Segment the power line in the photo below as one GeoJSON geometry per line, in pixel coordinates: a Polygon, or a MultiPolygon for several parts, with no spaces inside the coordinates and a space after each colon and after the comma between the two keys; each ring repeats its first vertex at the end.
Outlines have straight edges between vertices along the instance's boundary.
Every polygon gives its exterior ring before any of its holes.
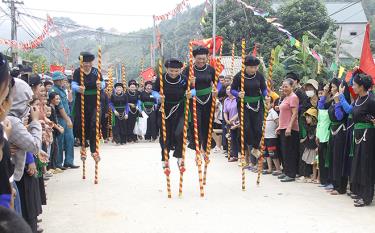
{"type": "MultiPolygon", "coordinates": [[[[64,27],[78,28],[91,32],[100,33],[113,36],[125,38],[127,37],[140,38],[149,38],[153,36],[149,35],[143,34],[131,35],[127,34],[127,35],[116,34],[108,32],[103,31],[99,31],[95,29],[90,28],[86,26],[80,25],[79,24],[65,23],[54,22],[55,25],[58,25],[64,27]]],[[[19,14],[22,14],[29,17],[46,22],[48,20],[38,17],[25,13],[19,12],[19,14]]]]}
{"type": "Polygon", "coordinates": [[[24,8],[32,11],[36,11],[53,12],[66,13],[73,14],[77,14],[96,15],[111,16],[130,17],[151,17],[154,15],[140,14],[123,14],[111,13],[93,12],[75,11],[60,10],[48,9],[30,8],[24,8]]]}

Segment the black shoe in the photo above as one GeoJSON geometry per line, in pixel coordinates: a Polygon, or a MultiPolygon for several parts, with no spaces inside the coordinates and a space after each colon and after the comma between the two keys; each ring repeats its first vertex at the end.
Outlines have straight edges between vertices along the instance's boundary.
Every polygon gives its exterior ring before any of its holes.
{"type": "Polygon", "coordinates": [[[282,182],[291,182],[295,181],[295,178],[290,178],[292,177],[284,176],[286,177],[280,180],[282,182]]]}
{"type": "Polygon", "coordinates": [[[363,199],[359,199],[358,201],[355,201],[354,206],[357,207],[363,207],[369,205],[369,203],[365,203],[363,199]]]}
{"type": "Polygon", "coordinates": [[[287,176],[286,175],[282,173],[282,175],[281,173],[278,177],[278,179],[283,179],[287,176]]]}
{"type": "Polygon", "coordinates": [[[67,170],[67,168],[63,166],[56,166],[56,168],[58,168],[62,170],[67,170]]]}
{"type": "Polygon", "coordinates": [[[66,164],[65,163],[64,168],[68,168],[75,169],[79,168],[80,166],[70,164],[66,164]]]}

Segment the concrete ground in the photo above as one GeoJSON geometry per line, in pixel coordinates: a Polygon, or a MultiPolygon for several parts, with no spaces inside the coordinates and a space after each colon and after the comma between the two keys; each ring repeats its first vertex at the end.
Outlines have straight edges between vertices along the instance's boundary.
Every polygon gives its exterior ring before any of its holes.
{"type": "MultiPolygon", "coordinates": [[[[87,180],[81,178],[82,169],[68,170],[51,178],[47,185],[48,205],[44,207],[42,226],[46,233],[207,233],[296,232],[337,232],[342,233],[351,232],[360,233],[375,232],[375,205],[363,208],[354,208],[352,200],[346,195],[338,196],[330,196],[322,189],[313,184],[295,183],[282,183],[272,176],[262,176],[260,187],[255,186],[256,174],[248,172],[246,177],[247,191],[241,191],[241,172],[236,163],[228,164],[223,154],[213,154],[208,173],[208,180],[204,198],[199,197],[198,175],[193,152],[189,150],[187,156],[187,170],[184,177],[184,190],[182,199],[178,197],[179,174],[175,158],[171,160],[172,199],[167,199],[165,175],[162,173],[159,144],[155,143],[140,143],[121,146],[105,144],[101,147],[102,160],[100,163],[99,184],[94,186],[94,163],[90,157],[87,163],[87,180]]],[[[76,150],[76,163],[80,165],[78,148],[76,150]]]]}

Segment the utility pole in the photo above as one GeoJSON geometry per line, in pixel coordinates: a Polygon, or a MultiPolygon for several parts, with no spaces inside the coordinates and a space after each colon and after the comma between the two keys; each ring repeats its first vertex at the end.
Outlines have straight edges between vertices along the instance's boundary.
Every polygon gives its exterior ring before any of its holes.
{"type": "MultiPolygon", "coordinates": [[[[339,29],[339,33],[338,35],[336,47],[335,62],[338,67],[338,65],[340,52],[341,42],[342,31],[342,27],[341,25],[339,29]]],[[[337,69],[334,73],[334,77],[336,77],[337,73],[337,69]]]]}
{"type": "Polygon", "coordinates": [[[153,16],[153,41],[151,49],[152,58],[151,59],[151,66],[153,67],[155,66],[156,50],[155,51],[156,43],[157,43],[156,40],[156,25],[155,16],[153,16]]]}
{"type": "Polygon", "coordinates": [[[213,52],[212,57],[215,58],[216,52],[216,0],[213,0],[213,36],[212,34],[213,40],[213,52]]]}
{"type": "MultiPolygon", "coordinates": [[[[18,4],[24,4],[24,2],[22,1],[7,0],[3,0],[3,3],[7,3],[10,4],[11,16],[11,40],[13,40],[17,41],[17,28],[16,13],[16,9],[15,5],[18,4]]],[[[12,65],[15,66],[18,64],[17,48],[15,48],[11,47],[12,61],[12,65]]]]}

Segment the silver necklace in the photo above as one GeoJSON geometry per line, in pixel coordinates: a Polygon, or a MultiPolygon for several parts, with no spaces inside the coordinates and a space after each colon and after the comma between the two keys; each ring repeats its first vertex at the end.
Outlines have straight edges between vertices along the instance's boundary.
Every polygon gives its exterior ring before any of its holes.
{"type": "Polygon", "coordinates": [[[165,76],[165,81],[169,84],[174,85],[180,82],[181,80],[181,75],[179,75],[179,80],[178,78],[177,82],[174,83],[169,81],[168,80],[166,75],[168,74],[163,75],[165,76]]]}
{"type": "Polygon", "coordinates": [[[355,106],[357,107],[361,106],[368,100],[369,96],[368,94],[366,98],[361,104],[357,104],[357,103],[360,98],[358,98],[355,102],[355,106]]]}
{"type": "Polygon", "coordinates": [[[197,65],[194,65],[194,69],[201,72],[206,70],[208,67],[206,64],[203,69],[199,69],[195,66],[197,65]]]}
{"type": "Polygon", "coordinates": [[[134,94],[131,94],[131,92],[129,90],[128,93],[130,96],[135,96],[136,95],[135,91],[134,94]]]}
{"type": "Polygon", "coordinates": [[[243,77],[246,79],[250,79],[248,80],[255,78],[256,74],[255,72],[254,75],[251,77],[246,77],[246,75],[243,77]]]}
{"type": "Polygon", "coordinates": [[[196,99],[199,104],[204,105],[208,103],[211,98],[211,94],[213,93],[210,93],[206,100],[207,101],[203,101],[197,96],[196,95],[196,99]]]}

